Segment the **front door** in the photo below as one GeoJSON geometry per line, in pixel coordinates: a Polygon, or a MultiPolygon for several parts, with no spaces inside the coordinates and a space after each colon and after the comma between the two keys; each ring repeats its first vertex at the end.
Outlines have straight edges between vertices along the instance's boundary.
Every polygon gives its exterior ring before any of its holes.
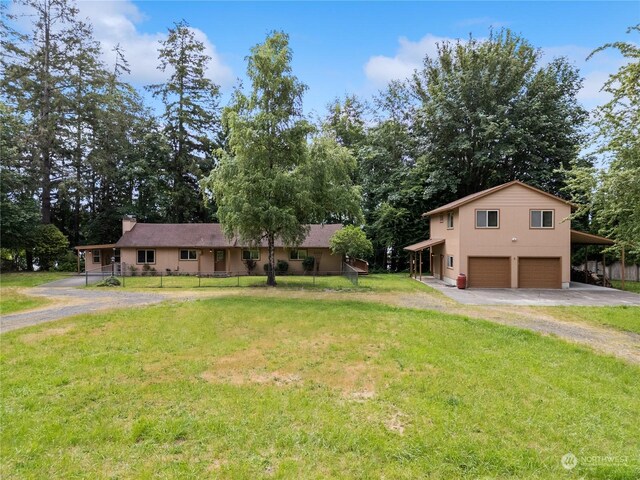
{"type": "Polygon", "coordinates": [[[442,280],[443,280],[444,274],[443,276],[444,266],[444,255],[440,255],[439,274],[439,279],[442,280]]]}
{"type": "Polygon", "coordinates": [[[215,250],[214,253],[214,270],[217,272],[222,271],[226,271],[226,263],[225,250],[215,250]]]}

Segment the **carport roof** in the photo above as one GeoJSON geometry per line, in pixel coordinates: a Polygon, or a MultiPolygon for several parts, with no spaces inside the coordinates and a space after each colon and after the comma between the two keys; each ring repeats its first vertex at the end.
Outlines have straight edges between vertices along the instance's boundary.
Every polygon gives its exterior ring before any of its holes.
{"type": "Polygon", "coordinates": [[[413,252],[421,251],[427,248],[437,245],[445,243],[445,239],[431,239],[424,241],[404,247],[404,249],[408,251],[413,252]]]}
{"type": "Polygon", "coordinates": [[[616,243],[614,241],[605,237],[578,231],[571,229],[571,243],[579,245],[613,245],[616,243]]]}

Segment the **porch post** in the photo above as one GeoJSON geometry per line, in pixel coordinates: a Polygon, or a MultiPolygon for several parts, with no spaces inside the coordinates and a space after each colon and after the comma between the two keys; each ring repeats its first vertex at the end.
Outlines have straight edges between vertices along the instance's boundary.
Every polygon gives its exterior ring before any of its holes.
{"type": "Polygon", "coordinates": [[[77,272],[79,275],[80,271],[80,250],[77,250],[77,272]]]}
{"type": "Polygon", "coordinates": [[[606,255],[604,251],[603,250],[603,255],[602,259],[603,263],[603,286],[606,286],[606,255]]]}
{"type": "Polygon", "coordinates": [[[420,250],[420,260],[419,269],[420,281],[422,281],[422,250],[420,250]]]}
{"type": "Polygon", "coordinates": [[[588,245],[585,245],[585,270],[584,268],[585,276],[585,283],[589,284],[588,279],[588,245]]]}

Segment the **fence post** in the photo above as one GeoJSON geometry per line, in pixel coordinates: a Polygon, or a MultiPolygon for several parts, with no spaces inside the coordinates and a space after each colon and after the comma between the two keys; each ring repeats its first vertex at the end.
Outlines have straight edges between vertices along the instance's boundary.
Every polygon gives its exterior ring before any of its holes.
{"type": "Polygon", "coordinates": [[[164,287],[163,286],[163,282],[162,281],[163,277],[162,272],[160,272],[160,288],[164,287]]]}
{"type": "Polygon", "coordinates": [[[124,271],[121,270],[122,282],[123,289],[125,286],[125,275],[124,271]]]}
{"type": "Polygon", "coordinates": [[[198,286],[200,289],[201,285],[201,275],[199,271],[198,273],[198,286]]]}
{"type": "Polygon", "coordinates": [[[235,276],[237,276],[237,287],[240,287],[240,277],[239,273],[235,276]]]}
{"type": "Polygon", "coordinates": [[[88,286],[88,273],[85,266],[85,286],[88,286]]]}

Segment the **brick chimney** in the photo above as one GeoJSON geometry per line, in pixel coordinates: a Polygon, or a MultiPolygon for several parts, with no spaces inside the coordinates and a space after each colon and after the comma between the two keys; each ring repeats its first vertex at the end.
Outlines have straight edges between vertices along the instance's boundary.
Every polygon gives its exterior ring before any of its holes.
{"type": "Polygon", "coordinates": [[[136,223],[136,217],[132,215],[125,215],[122,220],[122,231],[123,235],[127,232],[131,230],[132,230],[136,223]]]}

